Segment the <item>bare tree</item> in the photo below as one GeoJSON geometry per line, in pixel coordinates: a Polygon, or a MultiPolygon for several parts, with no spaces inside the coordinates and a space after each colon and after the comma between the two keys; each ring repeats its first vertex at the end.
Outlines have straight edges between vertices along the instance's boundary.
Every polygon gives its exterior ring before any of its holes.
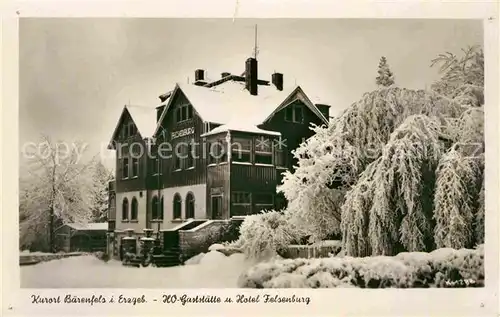
{"type": "Polygon", "coordinates": [[[55,245],[54,232],[58,225],[69,222],[85,223],[91,220],[93,215],[92,211],[96,208],[98,194],[102,189],[102,182],[95,182],[95,173],[97,156],[86,162],[81,162],[85,146],[80,142],[55,142],[46,136],[42,136],[42,140],[33,152],[24,154],[27,158],[25,166],[20,167],[28,174],[20,180],[20,230],[21,246],[25,247],[37,242],[36,240],[45,239],[51,252],[55,252],[55,245]]]}

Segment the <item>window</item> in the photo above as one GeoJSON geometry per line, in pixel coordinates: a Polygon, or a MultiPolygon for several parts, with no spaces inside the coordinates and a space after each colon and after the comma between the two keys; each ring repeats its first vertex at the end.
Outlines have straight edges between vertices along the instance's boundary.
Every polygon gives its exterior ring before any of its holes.
{"type": "Polygon", "coordinates": [[[239,138],[235,138],[231,146],[231,158],[233,162],[240,162],[251,163],[251,157],[252,141],[251,139],[239,138]]]}
{"type": "Polygon", "coordinates": [[[258,164],[271,164],[273,163],[272,154],[272,146],[271,139],[262,137],[258,137],[260,138],[256,138],[255,155],[255,163],[258,164]]]}
{"type": "Polygon", "coordinates": [[[151,219],[154,220],[158,220],[159,218],[159,203],[158,198],[155,194],[152,199],[152,204],[151,206],[152,210],[152,214],[151,219]]]}
{"type": "Polygon", "coordinates": [[[132,177],[138,177],[139,171],[139,159],[137,158],[132,158],[132,177]]]}
{"type": "Polygon", "coordinates": [[[138,202],[136,198],[134,196],[131,203],[131,220],[134,221],[138,220],[138,202]]]}
{"type": "Polygon", "coordinates": [[[127,122],[129,123],[124,124],[123,128],[121,132],[121,137],[124,139],[126,139],[133,136],[137,133],[137,130],[135,124],[131,121],[127,122]]]}
{"type": "Polygon", "coordinates": [[[193,193],[189,192],[186,196],[186,219],[195,218],[195,201],[193,193]]]}
{"type": "Polygon", "coordinates": [[[286,152],[281,149],[276,149],[275,152],[275,165],[279,167],[287,167],[286,160],[286,152]]]}
{"type": "Polygon", "coordinates": [[[251,193],[245,192],[233,192],[232,195],[232,203],[236,205],[250,205],[251,203],[251,193]]]}
{"type": "Polygon", "coordinates": [[[227,153],[226,148],[223,142],[221,141],[217,141],[212,143],[209,145],[209,164],[215,164],[220,163],[227,162],[227,153]]]}
{"type": "Polygon", "coordinates": [[[189,143],[191,144],[188,144],[188,151],[186,157],[186,168],[193,168],[194,166],[194,159],[196,155],[195,148],[194,144],[193,143],[189,143]]]}
{"type": "Polygon", "coordinates": [[[126,179],[127,178],[129,177],[129,159],[127,158],[123,158],[122,163],[122,178],[126,179]]]}
{"type": "Polygon", "coordinates": [[[175,111],[175,116],[176,122],[180,122],[185,121],[192,119],[193,115],[193,110],[190,104],[184,104],[178,106],[175,111]]]}
{"type": "Polygon", "coordinates": [[[109,220],[115,220],[116,216],[116,204],[115,197],[113,196],[110,197],[109,206],[109,214],[108,216],[109,220]]]}
{"type": "Polygon", "coordinates": [[[124,198],[122,204],[122,219],[123,221],[127,221],[128,219],[128,199],[126,198],[124,198]]]}
{"type": "Polygon", "coordinates": [[[177,192],[174,196],[173,205],[173,219],[181,219],[182,215],[181,211],[182,205],[182,201],[181,197],[177,192]]]}
{"type": "Polygon", "coordinates": [[[181,162],[180,153],[173,153],[173,166],[174,170],[181,170],[181,162]]]}
{"type": "Polygon", "coordinates": [[[123,125],[125,126],[122,126],[120,133],[120,137],[121,139],[125,139],[128,133],[128,125],[123,125]]]}
{"type": "Polygon", "coordinates": [[[151,160],[151,165],[152,175],[158,175],[158,171],[161,170],[160,166],[159,166],[161,161],[160,160],[158,157],[155,158],[151,160]]]}
{"type": "Polygon", "coordinates": [[[128,132],[127,137],[131,137],[135,135],[137,132],[135,124],[133,122],[129,122],[128,127],[128,132]]]}
{"type": "Polygon", "coordinates": [[[271,193],[256,193],[254,196],[254,201],[255,205],[259,207],[263,207],[272,208],[274,203],[273,200],[273,196],[275,196],[271,193]]]}
{"type": "Polygon", "coordinates": [[[285,120],[290,122],[299,123],[303,123],[303,116],[304,118],[303,111],[303,106],[300,104],[292,104],[285,108],[285,120]]]}

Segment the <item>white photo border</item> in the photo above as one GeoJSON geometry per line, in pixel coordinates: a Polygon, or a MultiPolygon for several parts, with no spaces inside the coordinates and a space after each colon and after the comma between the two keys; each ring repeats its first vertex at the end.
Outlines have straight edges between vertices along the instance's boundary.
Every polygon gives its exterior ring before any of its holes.
{"type": "Polygon", "coordinates": [[[53,316],[86,315],[126,316],[133,315],[164,315],[177,316],[198,315],[277,316],[332,315],[347,316],[396,315],[423,316],[498,315],[498,268],[499,158],[499,58],[498,7],[494,1],[482,2],[401,1],[397,2],[379,1],[233,0],[128,1],[68,1],[30,1],[8,2],[2,15],[2,57],[0,153],[1,176],[2,258],[2,316],[15,316],[49,315],[53,316]],[[359,289],[243,290],[233,289],[193,290],[123,289],[21,289],[18,256],[18,188],[19,146],[18,142],[19,82],[19,46],[18,21],[24,17],[174,17],[237,18],[411,18],[442,19],[481,19],[484,26],[485,86],[486,202],[485,287],[464,289],[399,289],[377,290],[359,289]],[[223,297],[238,294],[252,294],[273,293],[311,296],[310,305],[289,304],[193,304],[184,306],[161,304],[161,295],[175,293],[217,295],[223,297]],[[149,298],[158,297],[159,301],[141,305],[91,305],[81,304],[37,305],[31,304],[30,294],[49,296],[71,294],[78,296],[120,294],[139,297],[144,294],[149,298]]]}

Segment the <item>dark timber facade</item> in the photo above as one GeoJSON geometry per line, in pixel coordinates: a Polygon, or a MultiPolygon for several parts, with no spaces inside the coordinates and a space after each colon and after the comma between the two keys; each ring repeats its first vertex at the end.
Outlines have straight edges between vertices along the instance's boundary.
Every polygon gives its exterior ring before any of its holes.
{"type": "Polygon", "coordinates": [[[245,64],[245,71],[241,76],[224,72],[219,79],[208,81],[203,70],[195,70],[195,81],[190,84],[177,84],[173,90],[160,96],[161,105],[153,107],[125,106],[113,134],[109,148],[116,151],[116,176],[112,201],[113,217],[111,222],[117,231],[132,229],[139,234],[144,228],[167,229],[177,226],[188,219],[225,219],[257,213],[264,209],[281,209],[286,203],[284,198],[276,194],[276,187],[281,181],[281,173],[292,168],[295,163],[291,151],[312,135],[311,124],[320,125],[327,123],[329,106],[311,100],[299,86],[284,88],[283,73],[274,73],[269,81],[257,78],[258,63],[256,59],[250,57],[245,64]]]}

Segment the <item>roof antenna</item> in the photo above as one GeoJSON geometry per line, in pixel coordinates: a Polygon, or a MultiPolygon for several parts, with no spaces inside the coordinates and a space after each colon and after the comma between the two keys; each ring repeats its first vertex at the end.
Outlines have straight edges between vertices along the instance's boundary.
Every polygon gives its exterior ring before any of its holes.
{"type": "Polygon", "coordinates": [[[255,34],[254,51],[254,58],[257,59],[258,51],[257,40],[258,36],[257,23],[255,26],[255,34]]]}
{"type": "Polygon", "coordinates": [[[187,84],[189,84],[189,75],[187,78],[187,84]]]}

